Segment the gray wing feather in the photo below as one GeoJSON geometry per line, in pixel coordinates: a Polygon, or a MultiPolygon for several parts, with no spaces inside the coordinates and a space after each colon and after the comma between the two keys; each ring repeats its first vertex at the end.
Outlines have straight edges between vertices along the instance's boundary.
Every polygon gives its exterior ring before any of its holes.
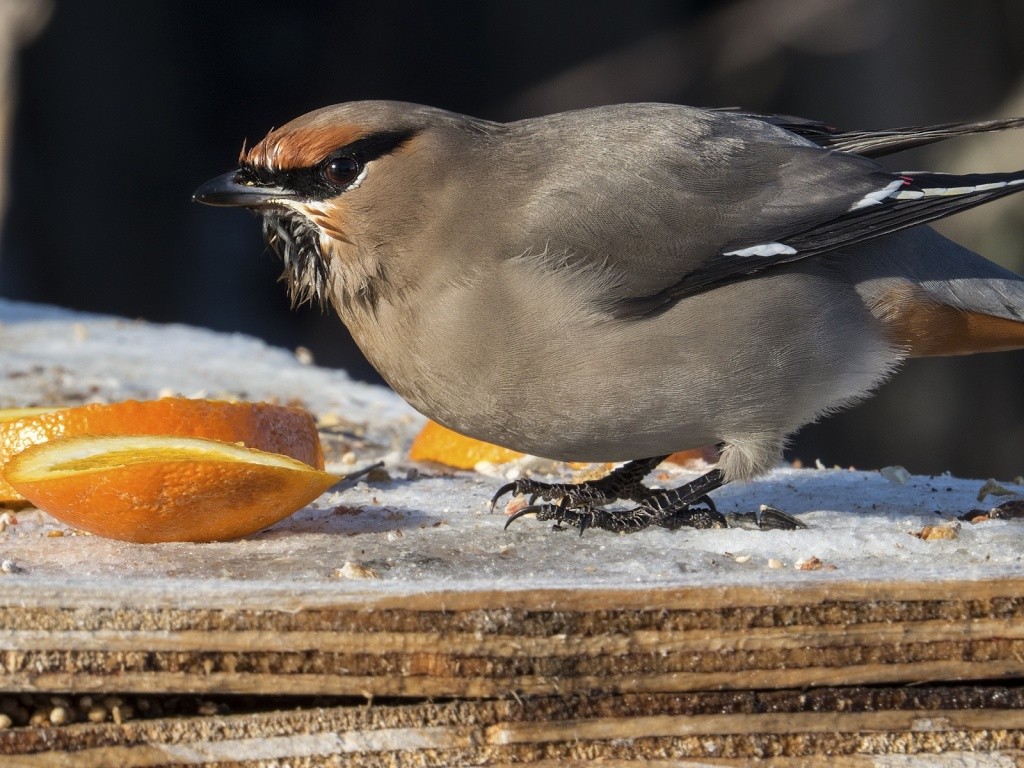
{"type": "MultiPolygon", "coordinates": [[[[884,171],[866,157],[823,147],[772,121],[740,114],[661,105],[634,105],[630,108],[603,108],[513,124],[532,140],[533,160],[543,162],[542,182],[531,187],[525,208],[524,248],[554,256],[553,266],[590,262],[616,274],[614,295],[602,297],[616,315],[629,317],[657,312],[684,297],[786,263],[818,255],[930,221],[1024,188],[1024,173],[957,176],[938,174],[895,175],[884,171]]],[[[1014,127],[1017,121],[936,126],[933,135],[1014,127]]],[[[911,129],[899,129],[877,141],[907,142],[911,129]]],[[[856,141],[868,141],[863,131],[856,141]]]]}
{"type": "Polygon", "coordinates": [[[1003,118],[981,121],[959,122],[876,130],[844,130],[816,120],[783,115],[767,115],[727,109],[720,111],[757,119],[785,129],[806,138],[823,147],[870,157],[877,157],[966,135],[1000,131],[1024,127],[1024,118],[1003,118]]]}
{"type": "Polygon", "coordinates": [[[560,115],[511,125],[528,141],[509,144],[533,148],[529,157],[509,161],[535,165],[523,178],[542,180],[531,184],[520,209],[522,225],[508,254],[547,253],[554,265],[585,262],[602,265],[618,274],[616,302],[629,303],[667,290],[732,247],[772,241],[782,233],[798,232],[841,215],[867,194],[884,187],[892,178],[869,159],[825,150],[792,133],[763,121],[725,113],[664,105],[628,109],[609,108],[572,113],[572,122],[560,115]]]}

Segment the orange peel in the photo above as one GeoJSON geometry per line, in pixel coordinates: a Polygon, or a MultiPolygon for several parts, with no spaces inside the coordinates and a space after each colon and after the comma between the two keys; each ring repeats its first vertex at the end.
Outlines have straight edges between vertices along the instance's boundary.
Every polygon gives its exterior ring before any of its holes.
{"type": "Polygon", "coordinates": [[[479,462],[506,463],[521,458],[524,454],[497,445],[467,437],[432,421],[428,421],[414,439],[409,452],[409,458],[414,461],[429,461],[460,469],[473,469],[479,462]]]}
{"type": "Polygon", "coordinates": [[[8,482],[37,507],[70,526],[105,537],[140,543],[229,540],[248,535],[275,523],[311,502],[341,478],[286,456],[207,439],[175,436],[132,435],[63,437],[30,446],[9,461],[4,471],[8,482]]]}
{"type": "MultiPolygon", "coordinates": [[[[414,439],[409,450],[409,458],[414,461],[429,461],[460,469],[472,470],[479,462],[505,463],[522,458],[525,454],[493,444],[465,436],[429,420],[414,439]]],[[[674,452],[664,462],[685,466],[695,461],[706,461],[713,464],[716,460],[714,448],[710,447],[674,452]]],[[[579,468],[587,464],[570,461],[569,466],[579,468]]]]}
{"type": "MultiPolygon", "coordinates": [[[[181,398],[163,398],[156,400],[96,404],[67,408],[31,408],[0,410],[0,467],[25,448],[56,438],[81,435],[168,435],[203,438],[243,444],[251,448],[284,455],[303,462],[316,469],[323,469],[323,455],[314,420],[304,409],[265,403],[239,402],[181,398]]],[[[22,500],[22,496],[5,480],[4,470],[0,468],[0,503],[22,500]]]]}

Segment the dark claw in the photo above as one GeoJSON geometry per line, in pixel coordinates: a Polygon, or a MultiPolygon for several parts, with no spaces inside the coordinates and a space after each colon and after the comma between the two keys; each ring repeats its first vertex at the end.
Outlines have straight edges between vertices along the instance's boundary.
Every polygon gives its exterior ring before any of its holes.
{"type": "Polygon", "coordinates": [[[706,505],[711,512],[716,515],[719,515],[717,508],[712,499],[708,495],[704,495],[696,500],[693,504],[702,504],[706,505]]]}
{"type": "Polygon", "coordinates": [[[546,505],[531,505],[519,510],[509,516],[503,528],[507,530],[511,523],[520,518],[530,514],[539,514],[546,505]]]}
{"type": "Polygon", "coordinates": [[[494,495],[490,501],[489,505],[491,510],[495,508],[497,501],[506,494],[515,491],[518,481],[513,481],[502,486],[494,495]]]}

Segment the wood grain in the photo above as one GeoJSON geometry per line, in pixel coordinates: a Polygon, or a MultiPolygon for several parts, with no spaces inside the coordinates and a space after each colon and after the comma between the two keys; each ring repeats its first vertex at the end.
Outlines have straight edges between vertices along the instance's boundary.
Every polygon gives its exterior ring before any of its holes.
{"type": "Polygon", "coordinates": [[[1012,765],[1024,755],[1024,690],[1002,682],[1024,676],[1024,581],[1010,579],[972,582],[866,583],[838,581],[764,587],[561,590],[475,590],[405,594],[386,589],[331,594],[255,587],[177,599],[135,588],[118,595],[86,590],[20,592],[15,587],[0,594],[0,665],[4,692],[118,692],[345,696],[367,704],[232,716],[0,731],[3,765],[250,765],[276,760],[317,766],[331,755],[358,755],[360,766],[548,762],[565,765],[601,757],[628,765],[645,758],[667,760],[666,765],[744,765],[757,756],[784,767],[827,754],[837,766],[860,766],[862,755],[982,752],[1012,765]]]}
{"type": "Polygon", "coordinates": [[[861,688],[823,689],[796,696],[791,692],[580,696],[320,708],[233,716],[149,721],[0,732],[0,752],[10,756],[3,765],[36,768],[47,766],[264,765],[287,760],[289,765],[355,764],[368,766],[488,764],[583,765],[585,760],[608,760],[621,765],[687,766],[692,765],[748,765],[756,759],[770,766],[813,765],[825,758],[838,766],[928,765],[907,760],[910,756],[943,754],[952,764],[1013,765],[1024,756],[1024,719],[1019,691],[999,687],[973,688],[942,686],[900,692],[861,688]]]}
{"type": "Polygon", "coordinates": [[[332,601],[295,594],[287,600],[249,588],[243,601],[230,593],[195,607],[144,605],[146,595],[110,595],[110,602],[64,600],[54,594],[31,605],[4,594],[0,608],[0,655],[6,690],[290,693],[402,697],[542,695],[582,692],[651,692],[991,679],[1024,674],[1024,583],[1012,579],[985,582],[905,584],[818,583],[813,586],[620,590],[475,591],[402,595],[373,593],[339,595],[332,601]]]}

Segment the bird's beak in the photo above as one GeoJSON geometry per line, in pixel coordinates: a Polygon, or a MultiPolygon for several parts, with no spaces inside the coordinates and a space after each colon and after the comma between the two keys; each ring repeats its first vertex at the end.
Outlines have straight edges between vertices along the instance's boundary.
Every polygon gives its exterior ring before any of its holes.
{"type": "Polygon", "coordinates": [[[295,199],[295,194],[285,188],[247,183],[239,180],[240,171],[235,170],[210,180],[199,187],[192,196],[193,201],[212,206],[256,208],[271,204],[282,199],[295,199]]]}

